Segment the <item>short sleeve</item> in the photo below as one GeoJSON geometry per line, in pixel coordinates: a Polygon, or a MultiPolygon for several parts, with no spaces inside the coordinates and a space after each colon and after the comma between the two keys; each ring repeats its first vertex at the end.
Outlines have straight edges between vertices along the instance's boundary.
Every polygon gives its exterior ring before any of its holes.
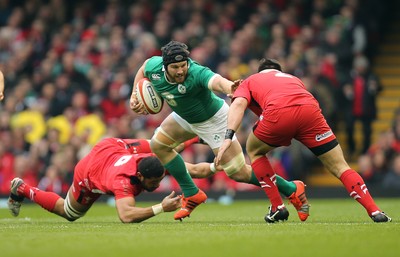
{"type": "Polygon", "coordinates": [[[124,176],[117,176],[112,185],[112,192],[114,195],[116,200],[119,199],[127,197],[132,197],[134,196],[134,192],[133,187],[130,183],[130,179],[128,177],[124,176]]]}
{"type": "Polygon", "coordinates": [[[233,99],[233,102],[235,98],[239,97],[243,97],[247,99],[248,103],[250,103],[252,99],[249,88],[249,82],[248,80],[244,80],[239,86],[234,93],[232,101],[233,99]]]}

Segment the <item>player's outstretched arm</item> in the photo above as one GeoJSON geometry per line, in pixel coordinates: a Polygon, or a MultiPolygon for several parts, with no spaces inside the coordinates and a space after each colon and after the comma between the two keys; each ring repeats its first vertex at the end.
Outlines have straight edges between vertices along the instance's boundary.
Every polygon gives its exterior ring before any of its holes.
{"type": "Polygon", "coordinates": [[[150,207],[143,207],[145,208],[135,206],[135,199],[132,197],[127,197],[116,200],[116,207],[120,220],[124,223],[139,223],[150,218],[155,216],[163,212],[171,212],[177,210],[181,205],[181,196],[175,196],[175,192],[173,190],[169,195],[165,197],[161,203],[154,205],[150,207]]]}
{"type": "Polygon", "coordinates": [[[225,137],[225,139],[222,145],[219,149],[218,153],[215,159],[215,164],[218,165],[220,164],[222,157],[227,149],[230,147],[235,131],[237,131],[242,121],[244,114],[245,111],[247,107],[248,103],[247,99],[242,97],[238,97],[236,98],[235,98],[229,109],[228,116],[228,122],[227,129],[225,137]]]}
{"type": "Polygon", "coordinates": [[[210,90],[228,95],[232,94],[231,89],[234,84],[235,83],[219,75],[215,75],[210,81],[208,86],[210,90]]]}
{"type": "Polygon", "coordinates": [[[193,178],[206,178],[213,175],[215,173],[211,170],[210,166],[210,163],[203,162],[201,163],[193,164],[185,162],[186,167],[189,172],[190,176],[193,178]]]}

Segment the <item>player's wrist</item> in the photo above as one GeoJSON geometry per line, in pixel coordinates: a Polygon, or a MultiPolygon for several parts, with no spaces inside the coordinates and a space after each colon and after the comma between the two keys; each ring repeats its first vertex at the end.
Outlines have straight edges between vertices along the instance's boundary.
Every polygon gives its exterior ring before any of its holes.
{"type": "Polygon", "coordinates": [[[164,212],[164,210],[162,206],[162,203],[157,204],[152,206],[153,213],[155,216],[163,212],[164,212]]]}
{"type": "Polygon", "coordinates": [[[235,132],[233,129],[227,129],[225,135],[225,139],[228,139],[232,140],[234,136],[235,132]]]}
{"type": "Polygon", "coordinates": [[[212,173],[215,173],[217,170],[215,166],[215,163],[210,163],[210,169],[212,173]]]}

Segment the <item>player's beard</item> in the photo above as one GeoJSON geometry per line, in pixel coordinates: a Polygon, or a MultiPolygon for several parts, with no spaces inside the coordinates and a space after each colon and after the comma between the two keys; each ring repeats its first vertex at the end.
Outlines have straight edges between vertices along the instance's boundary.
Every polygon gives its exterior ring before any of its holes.
{"type": "Polygon", "coordinates": [[[176,73],[175,76],[172,76],[168,71],[167,69],[166,71],[167,77],[170,82],[175,83],[183,83],[185,80],[187,76],[187,72],[184,73],[180,76],[179,77],[176,73]]]}
{"type": "Polygon", "coordinates": [[[178,83],[183,83],[184,82],[186,78],[185,74],[184,74],[180,76],[176,75],[175,78],[175,82],[178,83]]]}

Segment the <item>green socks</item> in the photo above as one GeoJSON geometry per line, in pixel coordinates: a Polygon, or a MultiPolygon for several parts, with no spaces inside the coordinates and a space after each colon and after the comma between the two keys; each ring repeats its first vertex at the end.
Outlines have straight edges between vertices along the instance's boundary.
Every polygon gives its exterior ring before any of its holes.
{"type": "Polygon", "coordinates": [[[251,184],[252,184],[259,187],[261,186],[257,178],[254,173],[254,171],[252,171],[250,181],[246,183],[251,184]]]}
{"type": "MultiPolygon", "coordinates": [[[[198,192],[198,188],[193,181],[188,172],[181,156],[179,154],[168,163],[163,166],[168,170],[168,171],[177,181],[180,186],[183,193],[185,197],[188,197],[194,195],[198,192]]],[[[278,175],[276,175],[276,184],[278,188],[279,192],[288,197],[294,192],[296,191],[296,185],[292,182],[288,181],[284,179],[278,175]]],[[[249,183],[260,187],[259,182],[253,171],[249,183]]]]}
{"type": "Polygon", "coordinates": [[[278,175],[276,175],[276,184],[280,193],[281,193],[287,197],[289,197],[292,193],[296,191],[297,188],[294,182],[288,181],[278,175]]]}
{"type": "Polygon", "coordinates": [[[184,195],[184,197],[188,197],[196,194],[199,190],[197,186],[196,186],[186,168],[184,161],[180,155],[178,154],[177,156],[168,163],[163,166],[168,170],[168,171],[176,180],[180,186],[182,191],[184,195]]]}

